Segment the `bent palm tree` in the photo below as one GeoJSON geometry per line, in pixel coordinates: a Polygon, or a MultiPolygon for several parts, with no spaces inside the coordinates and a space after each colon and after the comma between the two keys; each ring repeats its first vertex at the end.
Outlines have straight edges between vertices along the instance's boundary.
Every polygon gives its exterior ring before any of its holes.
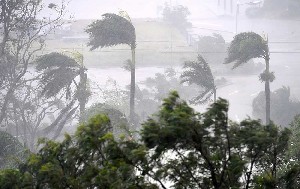
{"type": "Polygon", "coordinates": [[[71,87],[72,83],[77,87],[74,93],[74,97],[69,104],[62,111],[60,117],[65,114],[67,115],[75,112],[74,107],[72,110],[72,107],[77,99],[79,103],[80,114],[82,115],[85,109],[89,93],[87,89],[87,74],[85,73],[87,69],[83,65],[83,58],[81,54],[77,53],[71,53],[75,57],[70,59],[70,57],[60,53],[52,52],[54,53],[47,54],[40,57],[36,60],[36,70],[43,73],[40,80],[40,84],[42,88],[42,95],[48,97],[53,97],[62,92],[65,94],[67,99],[71,99],[71,87]],[[79,82],[76,82],[75,78],[79,76],[79,82]]]}
{"type": "MultiPolygon", "coordinates": [[[[125,44],[130,46],[132,54],[132,66],[131,73],[130,96],[130,123],[133,124],[134,122],[134,108],[135,86],[135,60],[136,38],[135,29],[130,20],[130,19],[126,13],[125,16],[119,16],[115,14],[108,13],[103,15],[103,20],[98,20],[89,25],[86,31],[89,35],[90,38],[87,46],[91,46],[91,50],[98,48],[109,47],[121,44],[125,44]]],[[[124,10],[122,13],[124,14],[124,10]]]]}
{"type": "Polygon", "coordinates": [[[235,62],[233,69],[247,62],[253,58],[262,58],[265,60],[266,68],[264,72],[260,76],[261,81],[265,82],[265,87],[266,109],[266,124],[270,124],[270,84],[275,78],[274,73],[269,71],[269,64],[270,56],[268,44],[268,40],[263,39],[261,36],[253,32],[245,32],[239,34],[235,36],[228,49],[228,56],[225,60],[225,64],[235,62]]]}
{"type": "Polygon", "coordinates": [[[214,78],[212,74],[211,70],[208,64],[205,60],[201,55],[198,55],[198,57],[197,61],[187,61],[185,62],[183,68],[187,70],[183,72],[181,76],[182,80],[181,83],[195,84],[199,86],[203,89],[198,96],[194,97],[190,102],[193,104],[201,104],[205,103],[210,99],[213,94],[214,96],[214,102],[216,102],[216,87],[214,82],[214,78]]]}

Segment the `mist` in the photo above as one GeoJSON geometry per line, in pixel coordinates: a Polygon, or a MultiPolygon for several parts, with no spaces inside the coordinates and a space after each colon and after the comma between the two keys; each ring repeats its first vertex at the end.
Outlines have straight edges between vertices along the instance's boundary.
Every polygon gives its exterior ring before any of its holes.
{"type": "Polygon", "coordinates": [[[46,188],[219,188],[276,188],[299,188],[300,158],[298,137],[300,133],[300,79],[298,71],[300,67],[300,3],[295,0],[140,0],[44,0],[40,1],[30,0],[18,1],[0,0],[0,188],[24,188],[28,186],[46,188]],[[66,179],[62,182],[57,182],[62,178],[66,179]]]}

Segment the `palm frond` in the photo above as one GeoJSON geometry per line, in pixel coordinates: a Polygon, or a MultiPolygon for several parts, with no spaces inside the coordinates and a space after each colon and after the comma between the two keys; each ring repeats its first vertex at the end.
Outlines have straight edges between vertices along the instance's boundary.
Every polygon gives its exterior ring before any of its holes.
{"type": "Polygon", "coordinates": [[[185,82],[189,84],[195,84],[201,87],[208,88],[212,88],[215,86],[214,83],[214,78],[212,74],[211,70],[209,66],[202,56],[199,55],[197,61],[186,61],[184,64],[183,69],[185,69],[185,70],[181,75],[181,82],[183,83],[185,82]]]}
{"type": "Polygon", "coordinates": [[[189,101],[192,104],[204,104],[208,102],[211,98],[214,93],[213,89],[208,89],[202,92],[197,96],[193,98],[189,101]]]}
{"type": "Polygon", "coordinates": [[[197,96],[193,98],[190,102],[193,104],[202,104],[208,101],[211,97],[211,96],[214,92],[216,87],[215,88],[214,78],[212,74],[211,70],[208,64],[205,60],[201,55],[199,55],[197,61],[186,61],[183,66],[183,69],[185,69],[181,75],[181,83],[185,83],[190,84],[188,85],[194,84],[198,85],[201,89],[200,90],[200,95],[197,96]]]}
{"type": "Polygon", "coordinates": [[[70,67],[79,68],[80,66],[75,60],[67,56],[60,53],[54,52],[41,56],[35,60],[36,66],[37,67],[35,67],[37,71],[42,71],[47,69],[58,68],[70,67]]]}
{"type": "Polygon", "coordinates": [[[265,57],[267,52],[268,52],[268,48],[267,41],[266,41],[259,35],[253,32],[245,32],[239,34],[235,36],[228,49],[228,56],[225,60],[224,64],[228,64],[234,62],[234,64],[233,69],[239,66],[244,63],[248,62],[250,59],[255,58],[261,58],[265,57]]]}
{"type": "Polygon", "coordinates": [[[126,44],[130,46],[131,48],[135,48],[136,38],[135,29],[131,22],[129,21],[125,18],[121,16],[114,14],[108,13],[103,15],[103,19],[102,20],[98,20],[89,25],[86,31],[89,35],[90,40],[89,38],[88,46],[90,46],[92,51],[93,50],[100,47],[100,48],[113,46],[121,44],[126,44]]]}
{"type": "Polygon", "coordinates": [[[50,53],[39,57],[36,61],[36,70],[43,73],[42,74],[39,85],[42,87],[42,92],[41,94],[47,97],[51,97],[57,95],[60,91],[65,90],[66,94],[70,94],[70,86],[72,82],[80,73],[81,65],[79,64],[73,59],[65,55],[58,53],[50,53]]]}

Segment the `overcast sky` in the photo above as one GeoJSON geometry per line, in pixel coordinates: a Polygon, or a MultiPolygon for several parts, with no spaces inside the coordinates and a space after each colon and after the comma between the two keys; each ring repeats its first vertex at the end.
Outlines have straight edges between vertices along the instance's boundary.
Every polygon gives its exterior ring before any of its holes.
{"type": "MultiPolygon", "coordinates": [[[[67,8],[70,13],[74,15],[75,19],[91,19],[89,18],[95,19],[100,18],[102,14],[109,12],[114,13],[118,13],[119,9],[127,11],[129,15],[133,18],[145,18],[147,17],[154,18],[160,15],[159,10],[161,8],[164,6],[165,2],[171,3],[174,5],[178,4],[182,5],[187,6],[191,13],[191,18],[196,17],[211,16],[212,12],[207,5],[216,2],[216,0],[165,0],[167,1],[161,0],[71,0],[67,8]]],[[[46,2],[60,2],[60,0],[46,0],[46,2]]]]}

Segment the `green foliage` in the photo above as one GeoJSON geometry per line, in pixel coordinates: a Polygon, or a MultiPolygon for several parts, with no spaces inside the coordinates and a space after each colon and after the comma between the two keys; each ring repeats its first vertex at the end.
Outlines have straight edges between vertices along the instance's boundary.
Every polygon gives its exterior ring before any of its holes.
{"type": "Polygon", "coordinates": [[[298,115],[296,116],[295,116],[293,121],[292,121],[290,125],[291,127],[292,135],[290,140],[289,153],[289,158],[290,158],[297,162],[298,161],[300,161],[300,152],[299,148],[300,142],[300,116],[298,115]]]}
{"type": "Polygon", "coordinates": [[[213,94],[216,95],[216,88],[214,78],[210,68],[208,64],[205,60],[201,55],[198,55],[198,57],[197,61],[186,61],[184,64],[183,69],[185,69],[181,76],[182,81],[180,82],[184,83],[188,83],[189,85],[194,84],[198,85],[201,89],[200,94],[195,97],[191,100],[189,101],[193,104],[201,104],[205,103],[210,99],[213,94]]]}
{"type": "MultiPolygon", "coordinates": [[[[0,174],[0,181],[9,180],[9,186],[17,186],[14,188],[23,188],[25,182],[23,178],[27,177],[32,188],[110,188],[114,189],[133,188],[157,188],[154,184],[148,183],[145,179],[143,175],[136,174],[135,166],[145,161],[145,148],[141,145],[133,141],[121,138],[118,143],[110,132],[112,128],[109,118],[105,115],[98,115],[90,119],[87,124],[83,124],[79,126],[74,136],[66,135],[62,142],[56,142],[44,139],[40,141],[43,146],[37,154],[32,154],[25,165],[20,166],[20,171],[16,170],[11,171],[7,170],[0,174]]],[[[0,188],[6,188],[3,184],[0,188]]]]}
{"type": "Polygon", "coordinates": [[[185,188],[189,189],[206,188],[275,188],[283,185],[296,187],[299,170],[297,164],[289,165],[285,158],[289,142],[290,132],[287,128],[282,130],[272,124],[266,126],[255,120],[247,119],[238,124],[229,121],[228,116],[229,103],[224,99],[220,98],[203,113],[196,113],[185,101],[181,100],[177,92],[173,91],[164,101],[158,112],[152,116],[144,123],[141,132],[141,143],[124,136],[116,140],[111,132],[112,126],[109,118],[105,115],[97,115],[79,126],[74,136],[66,135],[62,142],[56,142],[49,140],[41,140],[43,145],[37,154],[32,154],[25,164],[20,166],[19,170],[7,170],[0,172],[0,183],[8,183],[16,188],[21,188],[26,185],[35,188],[110,188],[114,189],[133,188],[141,188],[158,189],[158,185],[162,188],[185,188]]]}
{"type": "Polygon", "coordinates": [[[121,44],[125,44],[129,45],[134,50],[136,41],[135,29],[131,22],[125,18],[121,16],[114,14],[107,13],[102,15],[103,19],[102,20],[98,20],[89,25],[86,31],[89,34],[90,38],[88,45],[89,46],[91,46],[91,50],[93,50],[100,47],[100,48],[113,46],[121,44]]]}
{"type": "Polygon", "coordinates": [[[290,126],[291,126],[291,134],[288,151],[286,159],[287,163],[286,164],[285,169],[283,169],[282,177],[282,181],[283,185],[287,188],[295,189],[300,187],[300,159],[300,152],[299,148],[300,144],[300,119],[299,115],[297,115],[292,122],[290,126]]]}
{"type": "Polygon", "coordinates": [[[227,185],[233,187],[239,186],[238,179],[244,164],[239,158],[238,155],[232,152],[231,139],[229,135],[229,128],[227,124],[227,119],[228,104],[226,100],[220,99],[208,109],[206,113],[202,114],[198,114],[183,101],[179,99],[178,93],[173,92],[164,102],[158,114],[154,117],[149,119],[144,125],[141,135],[144,142],[147,147],[154,150],[154,154],[149,158],[153,160],[153,165],[157,171],[159,177],[170,180],[174,185],[175,188],[203,188],[199,186],[205,186],[209,188],[225,187],[227,185]],[[229,182],[230,179],[235,181],[229,182]],[[170,154],[172,151],[173,155],[170,154]]]}
{"type": "Polygon", "coordinates": [[[93,117],[99,114],[103,114],[107,115],[110,119],[113,127],[113,132],[115,135],[117,137],[122,134],[128,134],[128,122],[124,114],[120,111],[110,106],[105,104],[97,103],[88,108],[81,117],[80,120],[82,123],[86,123],[93,117]]]}
{"type": "Polygon", "coordinates": [[[284,188],[291,189],[296,189],[300,187],[300,178],[299,180],[300,174],[300,165],[298,164],[294,165],[292,165],[286,172],[282,177],[281,184],[284,188]]]}
{"type": "Polygon", "coordinates": [[[1,170],[0,173],[0,189],[32,189],[33,187],[31,183],[32,183],[32,177],[28,174],[27,173],[23,174],[18,170],[16,169],[8,169],[4,170],[1,170]]]}
{"type": "Polygon", "coordinates": [[[235,68],[239,66],[244,63],[248,62],[250,59],[255,58],[263,58],[265,59],[268,55],[267,56],[268,50],[268,45],[266,40],[265,40],[259,35],[253,32],[245,32],[239,34],[235,36],[228,49],[228,56],[225,60],[225,64],[232,63],[230,62],[235,62],[233,68],[235,68]]]}
{"type": "Polygon", "coordinates": [[[20,162],[21,164],[23,160],[24,162],[28,154],[26,150],[22,144],[15,138],[11,135],[5,132],[1,131],[0,132],[0,169],[13,168],[17,167],[20,162]]]}
{"type": "Polygon", "coordinates": [[[277,127],[273,125],[265,126],[256,120],[247,119],[238,124],[228,121],[228,102],[223,99],[219,99],[216,103],[212,104],[206,112],[202,114],[197,113],[183,101],[179,97],[177,93],[173,92],[164,102],[159,112],[143,124],[143,129],[141,133],[142,139],[151,152],[150,154],[151,166],[158,178],[170,181],[174,188],[209,188],[239,188],[243,187],[247,188],[256,186],[263,181],[267,183],[266,179],[262,180],[257,178],[262,178],[262,173],[270,173],[275,182],[272,181],[273,186],[278,184],[279,176],[275,173],[283,166],[290,133],[288,129],[281,130],[277,127]]]}

